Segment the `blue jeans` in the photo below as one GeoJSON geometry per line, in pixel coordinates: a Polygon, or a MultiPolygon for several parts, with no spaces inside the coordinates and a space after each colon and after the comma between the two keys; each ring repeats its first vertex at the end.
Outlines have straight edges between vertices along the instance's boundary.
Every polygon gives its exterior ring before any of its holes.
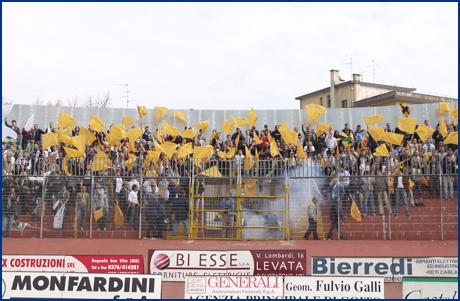
{"type": "Polygon", "coordinates": [[[86,214],[87,208],[85,207],[78,207],[77,210],[77,224],[79,219],[80,221],[79,227],[82,228],[84,227],[85,223],[86,214]]]}
{"type": "Polygon", "coordinates": [[[14,214],[7,215],[3,214],[2,219],[2,237],[9,237],[14,219],[14,214]]]}
{"type": "Polygon", "coordinates": [[[338,203],[339,209],[339,211],[340,217],[339,217],[341,221],[344,221],[343,206],[343,200],[341,199],[340,198],[338,203]]]}
{"type": "Polygon", "coordinates": [[[138,208],[132,207],[130,208],[131,212],[129,222],[129,226],[130,230],[136,230],[136,232],[139,228],[138,210],[138,208]]]}
{"type": "MultiPolygon", "coordinates": [[[[182,222],[184,226],[184,230],[185,236],[189,236],[188,229],[189,231],[189,224],[188,219],[184,219],[186,220],[182,220],[182,222]]],[[[173,226],[171,235],[176,235],[177,230],[180,223],[180,220],[175,220],[173,226]]]]}
{"type": "Polygon", "coordinates": [[[369,198],[371,204],[372,214],[375,215],[375,204],[373,191],[366,191],[364,195],[364,214],[368,215],[368,204],[369,198]]]}
{"type": "Polygon", "coordinates": [[[409,213],[407,199],[407,194],[405,189],[396,189],[396,207],[395,205],[396,214],[399,214],[400,198],[402,198],[404,202],[404,204],[406,215],[409,215],[409,213]]]}

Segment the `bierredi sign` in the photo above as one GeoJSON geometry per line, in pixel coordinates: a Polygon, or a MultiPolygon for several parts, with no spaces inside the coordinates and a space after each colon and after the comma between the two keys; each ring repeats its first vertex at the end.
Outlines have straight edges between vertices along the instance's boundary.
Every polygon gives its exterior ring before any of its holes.
{"type": "Polygon", "coordinates": [[[421,277],[458,277],[458,257],[437,257],[415,258],[362,258],[316,257],[312,257],[311,261],[311,276],[350,276],[373,277],[384,277],[386,282],[402,282],[402,278],[406,276],[421,277]]]}
{"type": "Polygon", "coordinates": [[[163,281],[185,281],[185,276],[205,276],[222,275],[242,276],[246,275],[255,276],[303,276],[307,275],[306,261],[306,250],[254,250],[210,251],[184,250],[149,250],[148,255],[148,274],[154,274],[161,275],[163,281]]]}
{"type": "Polygon", "coordinates": [[[71,273],[41,272],[2,272],[3,289],[2,294],[2,299],[19,298],[42,298],[49,299],[53,298],[74,299],[124,299],[128,298],[143,299],[161,299],[161,277],[157,275],[108,274],[71,273]]]}

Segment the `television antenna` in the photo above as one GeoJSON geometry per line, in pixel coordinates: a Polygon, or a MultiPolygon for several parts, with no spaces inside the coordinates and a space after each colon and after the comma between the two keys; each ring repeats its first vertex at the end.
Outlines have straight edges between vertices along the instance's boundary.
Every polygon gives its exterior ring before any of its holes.
{"type": "Polygon", "coordinates": [[[128,84],[126,83],[124,84],[118,84],[118,86],[125,86],[126,88],[126,95],[119,97],[120,98],[126,98],[127,106],[128,109],[129,99],[129,93],[130,91],[128,89],[128,84]]]}
{"type": "Polygon", "coordinates": [[[371,66],[366,66],[368,67],[372,67],[373,71],[373,81],[375,84],[375,78],[376,70],[378,69],[382,69],[379,67],[376,68],[376,66],[379,66],[379,64],[375,64],[374,61],[374,59],[370,60],[367,60],[373,63],[372,64],[371,66]]]}
{"type": "Polygon", "coordinates": [[[343,64],[347,64],[350,65],[351,71],[351,79],[353,76],[353,56],[357,55],[357,53],[353,53],[355,54],[350,54],[345,56],[345,57],[349,57],[350,58],[346,59],[350,61],[343,64]]]}

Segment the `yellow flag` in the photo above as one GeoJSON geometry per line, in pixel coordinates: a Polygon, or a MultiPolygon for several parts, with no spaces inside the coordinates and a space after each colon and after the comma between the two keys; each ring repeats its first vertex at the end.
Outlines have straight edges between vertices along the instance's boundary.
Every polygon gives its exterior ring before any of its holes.
{"type": "Polygon", "coordinates": [[[179,132],[178,128],[175,127],[168,124],[166,120],[165,119],[162,130],[165,134],[175,137],[173,136],[177,136],[179,132]]]}
{"type": "Polygon", "coordinates": [[[195,159],[203,159],[209,157],[213,152],[214,151],[212,146],[210,145],[208,145],[203,147],[199,146],[195,146],[194,148],[193,157],[195,159]]]}
{"type": "Polygon", "coordinates": [[[105,126],[101,119],[98,116],[91,114],[90,113],[91,119],[88,125],[89,125],[90,128],[96,132],[101,132],[103,131],[105,126]]]}
{"type": "Polygon", "coordinates": [[[255,152],[254,158],[258,160],[259,160],[259,154],[257,149],[256,147],[255,152]]]}
{"type": "Polygon", "coordinates": [[[63,172],[64,170],[64,175],[69,176],[71,175],[68,171],[67,163],[68,159],[66,155],[63,159],[62,166],[63,172]]]}
{"type": "Polygon", "coordinates": [[[122,124],[124,126],[122,127],[131,126],[134,124],[133,121],[132,116],[123,116],[122,124]]]}
{"type": "Polygon", "coordinates": [[[202,121],[195,125],[196,128],[200,129],[204,132],[205,132],[209,125],[209,118],[208,120],[202,121]]]}
{"type": "Polygon", "coordinates": [[[383,140],[386,142],[390,143],[394,145],[400,145],[404,137],[404,135],[400,134],[393,133],[389,132],[384,132],[383,140]]]}
{"type": "Polygon", "coordinates": [[[307,104],[309,105],[305,105],[305,107],[307,114],[307,118],[308,116],[307,122],[311,122],[319,118],[320,118],[321,115],[326,113],[326,108],[320,105],[316,104],[307,104]]]}
{"type": "Polygon", "coordinates": [[[66,155],[66,157],[73,158],[77,158],[84,157],[86,156],[85,152],[84,152],[77,150],[65,147],[64,148],[66,155]]]}
{"type": "Polygon", "coordinates": [[[255,140],[258,145],[259,143],[259,145],[263,143],[263,142],[255,132],[254,133],[254,140],[255,140]]]}
{"type": "Polygon", "coordinates": [[[94,157],[93,161],[91,165],[91,171],[95,172],[96,171],[105,170],[111,168],[112,164],[111,165],[111,161],[104,152],[100,151],[98,151],[94,157]]]}
{"type": "Polygon", "coordinates": [[[167,141],[161,145],[164,152],[167,156],[170,160],[171,159],[177,147],[177,144],[167,141]]]}
{"type": "Polygon", "coordinates": [[[246,171],[250,170],[253,166],[253,159],[251,154],[247,146],[245,146],[245,152],[246,154],[244,160],[244,168],[246,171]]]}
{"type": "Polygon", "coordinates": [[[169,108],[163,107],[154,107],[155,113],[155,120],[157,120],[161,118],[165,114],[168,109],[169,108]]]}
{"type": "Polygon", "coordinates": [[[129,140],[129,142],[128,147],[129,151],[133,152],[135,151],[135,147],[134,146],[135,142],[142,134],[143,133],[141,128],[131,128],[127,133],[127,137],[129,140]]]}
{"type": "Polygon", "coordinates": [[[317,126],[317,137],[318,137],[328,130],[330,128],[331,124],[332,123],[319,123],[318,121],[317,126]]]}
{"type": "Polygon", "coordinates": [[[398,118],[397,124],[399,129],[407,133],[413,134],[415,130],[415,128],[417,124],[417,118],[398,118]]]}
{"type": "Polygon", "coordinates": [[[452,132],[452,133],[448,135],[444,141],[444,144],[453,144],[458,145],[458,132],[452,132]]]}
{"type": "Polygon", "coordinates": [[[58,127],[63,128],[65,128],[69,126],[76,126],[77,124],[75,119],[73,118],[64,110],[63,112],[59,114],[59,116],[58,127]]]}
{"type": "Polygon", "coordinates": [[[456,109],[453,111],[449,112],[449,115],[450,113],[453,117],[454,115],[454,124],[458,124],[458,105],[456,105],[456,109]]]}
{"type": "Polygon", "coordinates": [[[196,135],[196,128],[190,128],[192,129],[188,129],[183,131],[179,133],[180,136],[184,138],[194,139],[196,135]]]}
{"type": "Polygon", "coordinates": [[[178,154],[178,158],[184,158],[188,155],[193,153],[192,143],[188,142],[190,143],[188,143],[184,145],[180,146],[178,154]]]}
{"type": "Polygon", "coordinates": [[[258,119],[258,117],[255,112],[255,110],[251,107],[250,111],[247,117],[248,123],[250,127],[254,126],[254,125],[258,119]]]}
{"type": "Polygon", "coordinates": [[[445,120],[443,119],[445,118],[441,118],[441,120],[439,130],[440,134],[444,137],[447,137],[448,134],[445,120]]]}
{"type": "Polygon", "coordinates": [[[384,132],[385,132],[383,128],[379,127],[368,128],[368,132],[372,138],[376,141],[382,140],[384,137],[384,132]]]}
{"type": "Polygon", "coordinates": [[[58,139],[57,134],[53,133],[42,134],[42,145],[43,149],[53,146],[58,145],[58,139]]]}
{"type": "Polygon", "coordinates": [[[385,144],[383,142],[379,147],[378,146],[373,154],[374,157],[387,157],[389,156],[389,152],[385,144]]]}
{"type": "Polygon", "coordinates": [[[433,130],[423,124],[420,124],[416,130],[417,131],[415,131],[423,142],[427,141],[433,134],[435,130],[433,130]]]}
{"type": "Polygon", "coordinates": [[[108,141],[110,146],[118,146],[119,144],[119,143],[116,139],[115,140],[109,132],[106,133],[107,141],[108,141]]]}
{"type": "Polygon", "coordinates": [[[298,133],[294,132],[295,131],[285,130],[284,128],[281,130],[279,130],[281,135],[283,139],[286,144],[291,144],[296,145],[299,140],[298,137],[298,133]]]}
{"type": "Polygon", "coordinates": [[[79,136],[74,136],[71,140],[71,144],[75,146],[79,151],[84,152],[86,151],[86,136],[84,135],[77,135],[79,136]]]}
{"type": "Polygon", "coordinates": [[[71,134],[72,132],[72,128],[68,128],[65,130],[60,130],[56,129],[55,128],[54,133],[59,134],[61,134],[67,136],[71,134]]]}
{"type": "Polygon", "coordinates": [[[426,165],[428,161],[432,155],[432,152],[430,152],[423,154],[423,155],[425,163],[426,165]]]}
{"type": "Polygon", "coordinates": [[[218,151],[217,155],[221,158],[223,159],[227,159],[227,154],[223,151],[218,151]]]}
{"type": "Polygon", "coordinates": [[[85,137],[85,143],[86,145],[90,145],[97,139],[95,135],[91,133],[88,129],[84,127],[80,127],[80,135],[81,135],[85,137]]]}
{"type": "Polygon", "coordinates": [[[257,179],[244,179],[244,187],[245,195],[248,196],[257,196],[258,187],[257,184],[257,179]]]}
{"type": "Polygon", "coordinates": [[[228,119],[226,119],[222,124],[222,131],[226,133],[227,135],[231,133],[231,132],[235,126],[235,125],[230,123],[228,119]]]}
{"type": "Polygon", "coordinates": [[[162,152],[161,150],[157,150],[153,151],[148,151],[147,158],[152,159],[158,159],[160,156],[162,152]]]}
{"type": "Polygon", "coordinates": [[[438,113],[441,114],[445,112],[450,113],[451,111],[451,104],[448,102],[440,102],[439,104],[439,108],[438,113]]]}
{"type": "Polygon", "coordinates": [[[114,225],[116,230],[120,229],[122,226],[124,222],[124,215],[118,204],[115,204],[114,207],[115,211],[114,218],[114,225]]]}
{"type": "Polygon", "coordinates": [[[179,119],[185,122],[186,122],[186,114],[183,112],[178,111],[174,110],[170,111],[179,119]]]}
{"type": "Polygon", "coordinates": [[[155,139],[153,140],[156,152],[157,151],[161,151],[159,152],[165,153],[165,152],[160,144],[157,143],[155,139]]]}
{"type": "Polygon", "coordinates": [[[270,143],[273,139],[273,136],[272,138],[271,133],[268,129],[266,132],[267,137],[270,143]]]}
{"type": "Polygon", "coordinates": [[[205,170],[201,173],[203,176],[214,177],[222,177],[222,176],[218,169],[217,165],[214,165],[214,166],[205,170]]]}
{"type": "Polygon", "coordinates": [[[301,159],[307,159],[307,157],[304,151],[303,150],[302,146],[299,139],[297,139],[297,157],[301,159]]]}
{"type": "Polygon", "coordinates": [[[241,139],[241,134],[240,134],[236,137],[235,142],[235,147],[238,148],[239,147],[240,137],[241,139]]]}
{"type": "Polygon", "coordinates": [[[160,127],[157,126],[157,131],[156,129],[158,140],[159,138],[159,142],[162,143],[164,142],[164,138],[160,127]]]}
{"type": "Polygon", "coordinates": [[[147,115],[147,110],[146,106],[137,106],[139,117],[140,115],[140,119],[142,119],[142,117],[147,115]]]}
{"type": "Polygon", "coordinates": [[[352,202],[351,211],[351,217],[357,221],[361,222],[361,213],[358,207],[355,202],[355,201],[352,202]]]}
{"type": "Polygon", "coordinates": [[[236,117],[232,115],[231,116],[231,117],[234,122],[238,127],[242,127],[248,124],[248,122],[247,118],[242,118],[236,117]]]}
{"type": "Polygon", "coordinates": [[[399,107],[401,110],[401,111],[406,118],[408,117],[412,109],[407,106],[406,103],[401,103],[400,102],[399,107]]]}
{"type": "Polygon", "coordinates": [[[212,132],[211,136],[209,140],[211,143],[213,140],[217,135],[217,130],[214,129],[212,132]]]}
{"type": "Polygon", "coordinates": [[[270,143],[270,155],[274,158],[278,155],[280,155],[278,147],[275,140],[273,138],[270,143]]]}
{"type": "Polygon", "coordinates": [[[127,133],[127,135],[126,135],[129,140],[130,143],[134,143],[142,134],[143,133],[141,128],[131,128],[127,133]]]}
{"type": "Polygon", "coordinates": [[[72,143],[72,139],[67,135],[59,133],[60,132],[55,132],[57,135],[58,141],[64,143],[66,145],[68,145],[72,143]]]}
{"type": "Polygon", "coordinates": [[[230,151],[225,154],[226,158],[230,159],[234,157],[236,154],[237,147],[233,147],[230,151]]]}
{"type": "Polygon", "coordinates": [[[127,167],[129,172],[133,167],[136,162],[137,158],[138,157],[133,154],[129,154],[129,156],[128,160],[124,161],[122,165],[127,167]]]}
{"type": "Polygon", "coordinates": [[[127,132],[124,125],[123,124],[121,125],[115,125],[111,126],[110,131],[110,135],[112,139],[116,139],[121,140],[127,138],[127,132]]]}
{"type": "Polygon", "coordinates": [[[103,209],[103,207],[99,208],[101,209],[95,210],[93,211],[94,215],[94,217],[95,221],[97,221],[104,216],[103,209]]]}
{"type": "Polygon", "coordinates": [[[289,127],[287,122],[284,122],[284,123],[278,126],[278,130],[281,132],[282,131],[290,131],[289,127]]]}
{"type": "Polygon", "coordinates": [[[364,116],[363,118],[367,126],[368,125],[372,125],[378,123],[385,121],[384,120],[383,114],[377,114],[379,115],[369,116],[364,116]]]}

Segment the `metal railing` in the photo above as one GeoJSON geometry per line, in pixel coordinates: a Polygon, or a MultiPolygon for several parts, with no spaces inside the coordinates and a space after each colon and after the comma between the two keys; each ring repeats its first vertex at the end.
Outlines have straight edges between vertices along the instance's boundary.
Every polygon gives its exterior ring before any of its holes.
{"type": "MultiPolygon", "coordinates": [[[[134,162],[127,160],[120,162],[127,170],[119,173],[118,165],[93,171],[105,162],[96,160],[83,175],[75,174],[68,176],[61,175],[62,167],[56,173],[8,175],[2,177],[4,199],[10,189],[15,191],[13,203],[16,221],[12,228],[24,231],[31,231],[34,237],[113,237],[142,239],[147,227],[151,235],[158,239],[168,230],[185,239],[229,239],[233,240],[300,239],[308,227],[307,209],[313,197],[319,197],[319,209],[318,234],[323,238],[327,238],[326,232],[332,224],[330,210],[335,179],[344,185],[345,195],[339,197],[338,230],[350,235],[360,232],[359,225],[363,226],[362,233],[376,231],[381,239],[402,239],[400,231],[413,232],[422,231],[429,224],[436,228],[433,237],[444,241],[446,233],[458,232],[456,208],[449,210],[453,203],[446,198],[457,199],[457,173],[443,176],[441,164],[437,174],[410,174],[411,168],[406,168],[401,179],[404,189],[398,189],[398,176],[391,171],[381,175],[374,172],[373,165],[347,177],[336,159],[334,165],[314,157],[304,160],[282,159],[243,161],[215,158],[209,159],[165,160],[139,159],[134,162]],[[233,223],[221,224],[224,217],[228,223],[228,209],[220,205],[230,191],[235,202],[233,223]],[[138,207],[131,206],[128,201],[128,194],[133,183],[140,186],[137,196],[139,203],[138,207]],[[59,202],[63,182],[69,195],[61,221],[58,212],[62,206],[59,202]],[[350,217],[351,200],[355,201],[363,216],[360,224],[350,217]],[[77,197],[85,186],[89,197],[85,207],[77,197]],[[108,201],[102,206],[97,202],[103,197],[97,196],[97,187],[108,201]],[[173,216],[180,216],[184,227],[179,231],[173,216]],[[102,213],[103,217],[96,222],[94,211],[103,206],[102,213]],[[430,206],[429,194],[435,192],[436,205],[430,206]],[[403,220],[406,209],[404,199],[407,203],[410,219],[403,220]],[[421,202],[428,208],[412,207],[421,202]],[[408,189],[409,180],[414,183],[414,188],[408,189]],[[400,216],[395,216],[397,203],[400,216]],[[189,208],[183,212],[184,202],[189,208]],[[419,201],[420,191],[424,200],[419,201]],[[389,202],[385,203],[385,192],[389,202]]],[[[71,160],[67,169],[73,171],[80,161],[71,160]]],[[[353,173],[354,169],[352,163],[347,169],[353,173]]]]}

